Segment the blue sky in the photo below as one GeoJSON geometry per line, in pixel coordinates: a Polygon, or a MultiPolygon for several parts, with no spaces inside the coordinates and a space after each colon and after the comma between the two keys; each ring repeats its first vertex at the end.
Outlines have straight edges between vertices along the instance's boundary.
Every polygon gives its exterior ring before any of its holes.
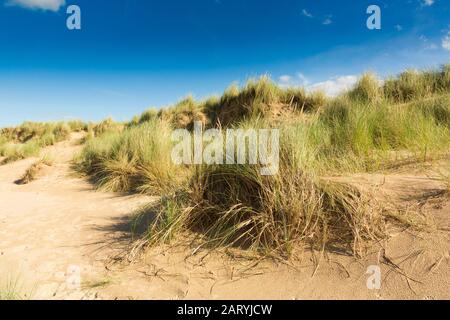
{"type": "Polygon", "coordinates": [[[135,0],[0,0],[0,126],[15,125],[27,120],[45,121],[77,118],[96,121],[111,115],[118,120],[125,120],[149,107],[160,107],[173,103],[190,93],[199,98],[220,93],[232,82],[243,83],[249,77],[267,74],[282,85],[303,85],[311,89],[324,89],[332,94],[354,82],[358,74],[371,70],[383,77],[397,73],[406,68],[431,68],[450,61],[450,0],[373,0],[369,1],[293,0],[201,0],[191,1],[181,0],[149,1],[135,0]],[[69,31],[66,27],[66,7],[73,4],[81,8],[82,29],[69,31]],[[382,30],[368,30],[366,9],[371,4],[378,4],[382,10],[382,30]]]}

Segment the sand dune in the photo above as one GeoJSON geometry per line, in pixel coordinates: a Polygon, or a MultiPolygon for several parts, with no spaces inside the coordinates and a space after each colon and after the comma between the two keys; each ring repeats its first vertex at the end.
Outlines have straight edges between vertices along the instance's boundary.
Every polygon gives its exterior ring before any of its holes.
{"type": "Polygon", "coordinates": [[[365,258],[359,259],[330,252],[321,257],[306,250],[289,261],[275,260],[250,260],[238,256],[240,251],[224,252],[193,251],[192,248],[180,246],[154,248],[132,263],[122,258],[130,245],[129,220],[134,210],[155,199],[147,196],[96,192],[88,181],[74,175],[71,169],[71,158],[81,148],[76,143],[80,135],[72,134],[72,140],[59,143],[44,151],[55,156],[55,164],[46,170],[38,180],[26,185],[19,185],[15,183],[36,159],[28,159],[0,166],[0,277],[18,277],[22,291],[35,299],[281,299],[450,299],[450,197],[443,193],[444,185],[425,168],[383,175],[364,175],[351,177],[351,181],[369,187],[378,184],[379,194],[402,203],[418,205],[436,220],[437,227],[434,232],[417,234],[409,230],[395,230],[391,239],[374,247],[365,258]],[[366,270],[371,265],[380,265],[382,272],[382,290],[368,290],[366,270]]]}

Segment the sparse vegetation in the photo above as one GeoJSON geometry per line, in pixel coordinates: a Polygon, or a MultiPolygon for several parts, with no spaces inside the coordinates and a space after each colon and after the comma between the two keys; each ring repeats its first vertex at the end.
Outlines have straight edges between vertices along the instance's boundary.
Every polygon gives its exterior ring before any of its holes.
{"type": "Polygon", "coordinates": [[[40,173],[45,167],[49,167],[53,165],[54,161],[53,157],[49,155],[45,155],[45,156],[41,158],[41,159],[34,163],[27,169],[25,173],[21,179],[19,179],[18,184],[27,184],[37,179],[37,178],[40,173]]]}
{"type": "Polygon", "coordinates": [[[5,300],[23,300],[30,299],[31,294],[24,293],[23,287],[19,277],[15,276],[9,276],[0,281],[0,301],[5,300]]]}
{"type": "MultiPolygon", "coordinates": [[[[183,230],[189,230],[200,237],[204,244],[210,246],[238,246],[266,253],[273,252],[288,256],[295,244],[306,243],[315,249],[332,248],[357,255],[361,255],[369,242],[382,239],[387,236],[386,224],[390,219],[412,227],[422,228],[422,219],[415,219],[411,213],[396,210],[395,215],[384,206],[376,201],[372,195],[351,185],[334,181],[316,176],[313,169],[315,154],[310,154],[312,149],[302,143],[309,134],[301,125],[283,127],[282,131],[279,174],[272,176],[261,176],[258,166],[251,165],[213,166],[201,166],[194,168],[188,188],[163,198],[159,205],[143,209],[137,218],[150,212],[157,212],[156,219],[149,227],[146,242],[157,243],[170,241],[183,230]]],[[[241,127],[268,127],[268,122],[252,121],[251,124],[243,123],[241,127]]]]}
{"type": "Polygon", "coordinates": [[[279,87],[266,76],[264,76],[259,79],[250,79],[244,87],[240,88],[235,84],[226,89],[221,98],[212,97],[200,102],[195,101],[191,95],[183,99],[172,107],[164,108],[159,111],[152,109],[147,110],[139,117],[135,117],[127,126],[133,126],[141,124],[156,118],[158,118],[169,123],[175,128],[186,128],[191,129],[195,121],[202,122],[206,127],[219,125],[224,127],[257,117],[276,120],[287,114],[305,112],[312,112],[316,111],[326,103],[327,99],[322,92],[306,93],[303,88],[291,88],[283,89],[279,87]]]}
{"type": "Polygon", "coordinates": [[[438,94],[449,93],[450,89],[450,65],[445,65],[438,71],[426,71],[422,72],[415,70],[408,70],[399,75],[397,78],[389,79],[385,82],[382,89],[386,98],[394,102],[407,102],[415,99],[419,99],[430,96],[434,94],[438,94]]]}
{"type": "Polygon", "coordinates": [[[120,132],[123,130],[124,126],[120,123],[116,122],[111,118],[109,117],[97,124],[91,124],[88,128],[88,133],[93,135],[94,136],[100,136],[106,133],[109,133],[120,132]]]}
{"type": "Polygon", "coordinates": [[[11,128],[6,128],[1,130],[1,135],[9,141],[16,143],[25,143],[32,140],[37,140],[43,137],[47,139],[50,137],[54,139],[53,141],[61,141],[67,138],[68,135],[71,131],[71,126],[67,123],[63,122],[53,123],[26,122],[21,125],[17,127],[11,128]]]}
{"type": "Polygon", "coordinates": [[[80,286],[84,289],[93,289],[105,287],[111,284],[111,279],[107,278],[103,278],[105,279],[93,280],[83,281],[82,285],[80,286]]]}
{"type": "Polygon", "coordinates": [[[1,156],[6,157],[0,164],[5,164],[19,160],[24,159],[28,157],[36,156],[39,154],[41,146],[39,142],[31,140],[23,144],[8,143],[3,146],[0,151],[1,156]]]}
{"type": "Polygon", "coordinates": [[[302,89],[277,87],[268,77],[249,81],[243,88],[233,85],[219,98],[215,97],[199,102],[190,97],[182,100],[174,106],[158,111],[150,110],[135,118],[121,130],[97,130],[77,160],[77,169],[89,175],[99,188],[116,191],[148,192],[162,195],[156,220],[150,224],[146,242],[151,243],[171,240],[179,233],[188,230],[198,235],[208,245],[236,245],[253,248],[261,252],[277,251],[287,255],[295,243],[306,242],[317,248],[335,247],[360,254],[368,241],[381,239],[387,235],[385,225],[389,221],[420,227],[424,221],[399,210],[389,211],[364,192],[352,186],[322,178],[331,174],[374,171],[406,159],[417,161],[430,160],[448,154],[450,150],[450,66],[444,66],[441,70],[424,72],[408,71],[383,83],[372,74],[363,75],[353,89],[331,100],[320,93],[307,93],[302,89]],[[192,129],[194,121],[200,121],[207,127],[225,128],[274,127],[281,129],[281,162],[279,175],[266,177],[259,175],[258,167],[249,165],[229,166],[174,166],[170,160],[170,130],[177,128],[192,129]]]}
{"type": "Polygon", "coordinates": [[[366,240],[374,240],[385,236],[385,226],[382,212],[367,195],[348,185],[327,182],[311,177],[305,172],[289,167],[284,167],[278,176],[262,177],[253,166],[215,166],[203,167],[197,171],[191,183],[189,193],[179,194],[164,200],[156,220],[151,226],[147,235],[150,243],[170,240],[181,230],[189,230],[200,236],[204,243],[210,246],[226,246],[230,245],[254,249],[260,252],[270,253],[275,251],[287,256],[296,245],[302,242],[309,244],[316,249],[332,246],[358,254],[363,250],[366,240]]]}
{"type": "Polygon", "coordinates": [[[99,137],[88,141],[82,153],[76,161],[78,170],[91,176],[92,180],[103,190],[128,192],[129,191],[159,194],[170,190],[176,186],[181,178],[183,169],[173,164],[170,157],[172,145],[170,137],[170,127],[163,121],[155,119],[139,126],[127,129],[122,132],[107,132],[99,137]]]}
{"type": "Polygon", "coordinates": [[[448,113],[450,109],[450,104],[439,114],[437,118],[433,110],[439,110],[440,105],[436,105],[434,101],[421,102],[420,106],[408,105],[390,105],[385,100],[377,103],[361,104],[342,96],[329,105],[319,117],[317,123],[312,125],[313,135],[322,139],[313,141],[312,149],[317,150],[318,164],[323,163],[330,169],[337,171],[367,171],[379,169],[388,164],[401,158],[427,159],[449,151],[450,131],[446,122],[439,119],[445,118],[442,114],[448,113]]]}
{"type": "Polygon", "coordinates": [[[0,156],[4,157],[1,164],[5,164],[30,157],[38,156],[41,150],[41,148],[53,145],[58,142],[68,139],[70,132],[87,130],[87,125],[80,121],[73,121],[69,122],[47,123],[26,122],[17,127],[0,129],[0,156]]]}

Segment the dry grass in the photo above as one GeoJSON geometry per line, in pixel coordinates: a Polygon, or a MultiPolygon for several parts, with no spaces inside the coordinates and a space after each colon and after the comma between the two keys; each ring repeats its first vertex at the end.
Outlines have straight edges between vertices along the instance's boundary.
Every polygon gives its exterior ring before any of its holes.
{"type": "Polygon", "coordinates": [[[135,117],[127,126],[136,126],[157,118],[168,122],[175,128],[183,128],[192,129],[195,121],[201,122],[207,127],[218,125],[228,126],[257,117],[275,120],[285,113],[308,112],[314,112],[326,104],[327,99],[322,92],[308,93],[302,88],[280,88],[267,76],[263,76],[258,79],[251,79],[242,87],[233,85],[227,88],[221,97],[211,97],[203,101],[195,101],[192,96],[188,96],[171,107],[164,108],[159,111],[152,109],[147,110],[139,117],[135,117]]]}
{"type": "Polygon", "coordinates": [[[33,140],[31,140],[22,144],[8,143],[4,144],[0,149],[0,155],[6,158],[0,163],[2,165],[27,158],[29,157],[38,156],[41,149],[40,142],[33,140]]]}
{"type": "Polygon", "coordinates": [[[92,124],[88,125],[87,129],[88,135],[92,135],[94,137],[100,136],[106,133],[118,133],[122,132],[125,126],[122,124],[115,121],[110,117],[109,117],[97,124],[92,124]]]}
{"type": "Polygon", "coordinates": [[[157,211],[156,219],[149,227],[145,241],[150,244],[172,241],[179,234],[186,230],[197,235],[205,246],[237,246],[265,254],[274,253],[287,256],[300,244],[307,244],[318,250],[326,249],[356,255],[362,255],[369,244],[382,239],[388,236],[386,226],[389,219],[409,226],[422,228],[422,220],[412,212],[408,212],[389,209],[376,201],[373,195],[348,184],[324,180],[316,176],[309,170],[305,170],[303,148],[297,142],[299,136],[288,130],[282,136],[282,145],[279,174],[272,176],[261,176],[259,166],[247,165],[217,166],[199,166],[195,168],[188,188],[172,195],[163,198],[157,208],[153,206],[142,211],[139,215],[146,215],[150,211],[157,211]]]}
{"type": "Polygon", "coordinates": [[[23,124],[17,127],[9,128],[5,128],[1,130],[1,136],[5,137],[9,141],[17,143],[25,143],[32,140],[41,140],[43,144],[51,145],[55,142],[65,140],[71,131],[80,130],[80,124],[72,121],[71,124],[63,122],[52,123],[24,122],[23,124]],[[71,130],[73,126],[74,130],[71,130]]]}
{"type": "Polygon", "coordinates": [[[170,137],[171,131],[166,122],[155,119],[139,126],[129,128],[121,132],[111,132],[105,133],[99,137],[88,141],[82,152],[75,161],[78,170],[91,176],[92,181],[101,189],[109,191],[132,192],[159,194],[170,191],[181,183],[183,176],[183,168],[172,163],[171,158],[172,143],[170,137]]]}
{"type": "Polygon", "coordinates": [[[20,184],[24,185],[36,180],[39,176],[39,175],[42,171],[44,169],[53,165],[54,163],[54,158],[48,155],[47,155],[42,158],[36,162],[31,165],[26,171],[24,175],[23,175],[21,179],[19,179],[17,183],[20,184]]]}
{"type": "Polygon", "coordinates": [[[108,278],[104,278],[104,279],[95,280],[91,280],[83,281],[82,286],[81,284],[82,289],[86,290],[91,289],[96,289],[105,287],[111,284],[112,282],[112,280],[108,278]]]}
{"type": "Polygon", "coordinates": [[[448,93],[450,88],[450,65],[445,65],[439,70],[424,71],[422,72],[415,70],[408,70],[402,73],[396,78],[388,79],[384,84],[382,89],[385,97],[390,100],[396,102],[406,102],[421,98],[428,97],[434,94],[448,93]]]}
{"type": "Polygon", "coordinates": [[[282,255],[289,255],[295,246],[302,243],[310,244],[314,249],[320,250],[324,248],[361,255],[368,241],[381,239],[386,236],[383,212],[372,200],[369,196],[348,185],[318,181],[301,171],[287,172],[275,177],[261,177],[257,171],[249,167],[211,167],[201,169],[193,180],[190,192],[182,195],[178,195],[163,201],[161,210],[156,220],[150,227],[148,235],[149,244],[169,241],[182,230],[189,230],[197,234],[206,246],[238,246],[266,254],[275,252],[282,255]]]}
{"type": "Polygon", "coordinates": [[[5,279],[0,279],[0,301],[5,300],[23,300],[30,299],[33,293],[26,293],[20,280],[21,277],[8,275],[5,279]]]}
{"type": "Polygon", "coordinates": [[[58,142],[66,140],[70,137],[70,132],[76,132],[88,130],[88,125],[80,121],[73,120],[75,121],[50,123],[29,122],[25,122],[21,125],[17,127],[7,128],[0,129],[0,156],[5,157],[1,164],[5,164],[31,157],[38,156],[42,148],[53,145],[58,142]]]}
{"type": "Polygon", "coordinates": [[[430,72],[407,72],[382,84],[371,74],[363,75],[353,89],[334,99],[328,99],[319,93],[311,94],[299,88],[282,89],[266,77],[249,81],[244,87],[230,86],[220,98],[213,97],[198,103],[191,97],[182,100],[173,107],[159,111],[150,110],[130,122],[125,130],[104,134],[89,141],[78,161],[79,169],[90,176],[99,187],[109,190],[153,193],[164,196],[158,206],[156,219],[149,225],[144,243],[169,242],[185,231],[195,235],[206,246],[239,246],[267,254],[276,252],[287,257],[297,244],[307,244],[316,249],[325,249],[361,255],[368,244],[388,236],[386,224],[392,222],[423,229],[425,221],[415,213],[386,207],[375,201],[372,195],[347,184],[325,181],[318,177],[332,173],[363,172],[378,170],[390,165],[402,154],[415,161],[429,160],[450,153],[450,67],[445,65],[441,70],[430,72]],[[273,176],[260,176],[259,166],[247,165],[223,166],[174,166],[171,161],[170,130],[176,128],[192,129],[193,121],[201,121],[206,127],[229,128],[278,128],[281,132],[280,172],[273,176]]]}

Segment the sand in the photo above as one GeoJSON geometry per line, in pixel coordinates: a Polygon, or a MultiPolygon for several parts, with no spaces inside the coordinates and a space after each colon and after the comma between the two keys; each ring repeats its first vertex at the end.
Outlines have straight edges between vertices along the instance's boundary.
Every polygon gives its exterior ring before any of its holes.
{"type": "MultiPolygon", "coordinates": [[[[393,199],[402,205],[417,205],[435,221],[436,227],[433,232],[416,232],[396,229],[389,240],[374,246],[365,257],[359,259],[335,253],[312,253],[308,250],[299,251],[291,260],[252,260],[238,250],[221,250],[210,252],[181,245],[169,247],[158,247],[148,250],[137,259],[130,261],[125,258],[132,243],[130,228],[130,218],[135,210],[157,199],[147,196],[97,192],[87,180],[74,174],[71,165],[72,157],[82,148],[76,143],[82,136],[74,133],[71,139],[44,150],[55,157],[55,164],[40,175],[38,179],[26,185],[19,185],[15,183],[36,159],[28,159],[0,166],[0,288],[9,279],[17,280],[17,291],[30,299],[450,299],[450,197],[443,191],[446,187],[429,168],[408,168],[384,174],[354,176],[344,178],[372,189],[376,184],[378,196],[393,199]],[[381,267],[381,288],[372,290],[367,287],[367,269],[373,265],[381,267]]],[[[448,167],[448,161],[442,164],[448,167]]]]}

